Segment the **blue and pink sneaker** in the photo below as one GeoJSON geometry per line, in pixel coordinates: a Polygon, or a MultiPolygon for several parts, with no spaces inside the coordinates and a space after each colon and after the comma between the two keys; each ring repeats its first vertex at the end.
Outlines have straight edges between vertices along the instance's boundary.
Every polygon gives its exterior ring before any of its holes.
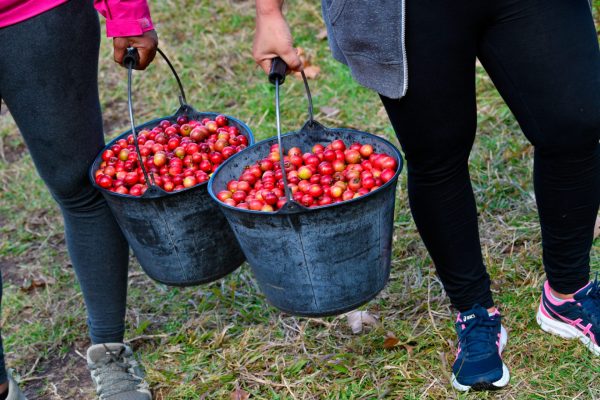
{"type": "Polygon", "coordinates": [[[508,384],[510,377],[509,370],[503,362],[501,354],[507,342],[507,332],[501,324],[501,317],[498,311],[492,315],[483,307],[477,305],[470,310],[459,314],[455,325],[458,336],[458,347],[456,359],[453,365],[452,386],[460,391],[475,390],[487,390],[500,389],[508,384]]]}
{"type": "Polygon", "coordinates": [[[573,299],[563,300],[557,300],[552,295],[547,280],[543,287],[541,300],[537,315],[537,322],[544,331],[569,339],[579,339],[595,356],[600,356],[600,283],[596,277],[595,282],[591,282],[583,288],[576,292],[573,299]]]}

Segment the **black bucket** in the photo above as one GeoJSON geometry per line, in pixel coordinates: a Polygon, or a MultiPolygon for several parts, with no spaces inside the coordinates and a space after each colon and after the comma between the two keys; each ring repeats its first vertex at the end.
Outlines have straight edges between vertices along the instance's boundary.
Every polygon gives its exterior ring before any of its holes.
{"type": "MultiPolygon", "coordinates": [[[[238,153],[222,164],[209,181],[209,193],[217,201],[235,233],[260,287],[268,302],[289,314],[303,316],[317,316],[336,315],[354,309],[375,297],[385,286],[389,278],[391,258],[396,183],[403,164],[398,149],[385,139],[368,133],[350,129],[329,129],[312,120],[312,103],[309,108],[310,119],[300,130],[279,137],[280,148],[300,147],[304,153],[317,143],[324,144],[340,138],[346,143],[359,142],[372,145],[376,152],[386,153],[396,159],[398,167],[394,177],[375,191],[345,202],[314,208],[306,208],[292,200],[287,192],[288,201],[283,208],[275,212],[252,211],[229,206],[217,200],[216,193],[226,189],[228,181],[238,178],[244,167],[254,163],[268,154],[270,146],[277,142],[278,138],[268,139],[238,153]]],[[[277,110],[278,114],[278,87],[276,83],[277,110]]],[[[310,93],[305,79],[305,84],[310,103],[310,93]]]]}
{"type": "MultiPolygon", "coordinates": [[[[146,274],[156,281],[173,286],[188,286],[211,282],[229,274],[240,266],[245,259],[233,233],[229,227],[224,216],[210,197],[207,190],[207,182],[176,192],[167,192],[155,185],[150,185],[142,197],[133,197],[112,192],[100,187],[95,183],[94,174],[102,160],[101,152],[91,167],[89,172],[92,183],[104,196],[136,257],[146,274]]],[[[135,127],[131,105],[131,64],[129,64],[129,81],[128,90],[132,130],[125,132],[108,144],[105,149],[134,132],[137,148],[137,130],[155,126],[162,120],[174,121],[180,116],[185,115],[192,119],[201,119],[207,117],[213,119],[219,114],[211,112],[199,112],[186,104],[183,89],[176,73],[168,59],[160,52],[169,65],[179,85],[181,92],[181,106],[174,115],[159,118],[135,127]]],[[[252,145],[254,141],[251,130],[242,122],[228,115],[229,124],[237,127],[241,133],[248,138],[248,144],[252,145]]],[[[152,179],[145,179],[150,183],[152,179]]]]}

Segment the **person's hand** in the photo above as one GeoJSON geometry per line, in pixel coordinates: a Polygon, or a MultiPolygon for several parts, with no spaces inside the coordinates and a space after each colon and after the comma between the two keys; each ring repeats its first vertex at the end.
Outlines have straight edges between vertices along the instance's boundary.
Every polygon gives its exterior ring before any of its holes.
{"type": "Polygon", "coordinates": [[[278,56],[282,58],[287,65],[289,70],[294,71],[302,71],[302,62],[299,57],[297,51],[293,46],[293,40],[288,25],[283,16],[280,12],[273,12],[268,14],[262,14],[257,13],[256,22],[256,27],[253,46],[253,56],[257,64],[268,74],[271,67],[272,59],[278,56]]]}
{"type": "Polygon", "coordinates": [[[155,57],[158,45],[158,37],[155,30],[145,32],[142,36],[117,37],[113,38],[114,56],[115,62],[121,65],[128,47],[133,47],[137,49],[139,54],[139,61],[135,69],[140,70],[144,70],[152,61],[155,57]]]}

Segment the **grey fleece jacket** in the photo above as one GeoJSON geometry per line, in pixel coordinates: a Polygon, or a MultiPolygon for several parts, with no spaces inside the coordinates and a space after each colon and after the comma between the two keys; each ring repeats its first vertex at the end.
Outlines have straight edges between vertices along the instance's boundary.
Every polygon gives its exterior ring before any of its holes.
{"type": "Polygon", "coordinates": [[[405,95],[408,84],[408,72],[406,66],[406,57],[404,37],[405,27],[405,0],[322,0],[323,17],[328,31],[328,40],[334,58],[348,66],[354,78],[362,85],[390,98],[399,98],[405,95]]]}
{"type": "MultiPolygon", "coordinates": [[[[322,10],[328,33],[328,40],[334,58],[348,66],[354,78],[362,85],[390,98],[400,98],[405,95],[408,87],[408,75],[405,42],[405,0],[322,0],[322,10]]],[[[592,0],[588,1],[592,8],[592,0]]]]}

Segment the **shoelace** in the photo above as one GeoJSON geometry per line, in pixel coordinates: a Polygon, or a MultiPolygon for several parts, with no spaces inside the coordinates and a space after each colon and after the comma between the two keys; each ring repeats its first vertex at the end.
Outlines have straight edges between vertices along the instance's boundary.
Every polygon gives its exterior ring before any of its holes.
{"type": "Polygon", "coordinates": [[[96,392],[101,399],[121,393],[130,391],[134,391],[140,388],[143,381],[142,378],[134,374],[131,367],[133,366],[130,362],[126,362],[123,355],[126,347],[122,347],[118,352],[111,351],[105,344],[104,346],[108,357],[98,360],[91,369],[97,380],[98,387],[96,392]],[[105,385],[110,382],[110,386],[105,385]]]}
{"type": "Polygon", "coordinates": [[[500,323],[500,316],[493,318],[485,319],[478,317],[471,320],[466,323],[461,322],[457,322],[459,341],[462,352],[465,352],[472,356],[487,354],[497,351],[496,341],[499,340],[497,334],[500,323]],[[461,325],[466,325],[465,329],[460,329],[461,325]]]}

